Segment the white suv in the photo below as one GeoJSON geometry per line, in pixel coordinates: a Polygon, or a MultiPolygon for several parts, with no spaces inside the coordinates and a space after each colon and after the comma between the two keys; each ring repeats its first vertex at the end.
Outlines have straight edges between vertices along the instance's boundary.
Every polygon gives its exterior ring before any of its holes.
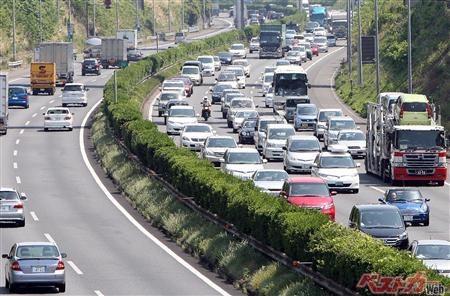
{"type": "Polygon", "coordinates": [[[290,136],[295,135],[295,131],[292,125],[288,124],[268,124],[267,129],[266,136],[263,143],[263,154],[265,159],[284,159],[284,149],[287,140],[290,136]]]}
{"type": "Polygon", "coordinates": [[[196,59],[201,62],[204,68],[203,71],[203,75],[206,76],[214,76],[215,74],[215,70],[214,57],[212,56],[200,56],[196,59]]]}
{"type": "Polygon", "coordinates": [[[69,105],[78,105],[87,106],[88,101],[87,96],[87,91],[90,90],[83,85],[85,84],[79,83],[67,83],[62,90],[62,106],[65,107],[69,105]]]}
{"type": "Polygon", "coordinates": [[[284,163],[283,161],[284,170],[289,173],[292,172],[310,172],[315,159],[321,151],[320,141],[315,136],[307,135],[300,135],[298,136],[292,136],[288,138],[285,150],[284,163]]]}

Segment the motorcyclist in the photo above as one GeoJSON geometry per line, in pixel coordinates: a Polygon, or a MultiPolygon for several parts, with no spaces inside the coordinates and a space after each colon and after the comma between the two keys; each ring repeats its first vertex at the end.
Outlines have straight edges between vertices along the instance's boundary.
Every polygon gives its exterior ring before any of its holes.
{"type": "Polygon", "coordinates": [[[203,109],[209,109],[211,106],[211,104],[208,98],[208,97],[205,96],[203,99],[202,104],[203,109]]]}
{"type": "Polygon", "coordinates": [[[202,117],[204,117],[206,121],[209,116],[210,118],[211,113],[210,108],[211,108],[211,104],[207,97],[206,96],[203,98],[202,105],[202,117]]]}

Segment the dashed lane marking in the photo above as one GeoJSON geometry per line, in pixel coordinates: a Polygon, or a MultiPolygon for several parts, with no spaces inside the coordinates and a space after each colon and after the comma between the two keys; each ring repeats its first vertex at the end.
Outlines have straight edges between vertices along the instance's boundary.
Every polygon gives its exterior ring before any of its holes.
{"type": "Polygon", "coordinates": [[[21,184],[21,180],[19,176],[16,176],[16,182],[17,184],[21,184]]]}
{"type": "Polygon", "coordinates": [[[30,123],[30,121],[27,121],[25,124],[25,126],[28,126],[30,123]]]}
{"type": "Polygon", "coordinates": [[[13,164],[13,168],[16,169],[18,168],[17,162],[14,162],[13,164]]]}
{"type": "Polygon", "coordinates": [[[20,142],[20,139],[17,139],[15,143],[17,146],[20,142]]]}
{"type": "Polygon", "coordinates": [[[23,134],[24,133],[24,129],[21,129],[19,133],[19,134],[23,134]]]}
{"type": "Polygon", "coordinates": [[[55,241],[51,236],[50,234],[46,233],[44,233],[44,235],[49,242],[54,243],[55,243],[55,241]]]}
{"type": "Polygon", "coordinates": [[[18,155],[18,151],[16,150],[14,150],[13,153],[14,156],[17,156],[18,155]]]}
{"type": "Polygon", "coordinates": [[[39,221],[39,219],[34,211],[30,211],[30,214],[33,220],[35,221],[39,221]]]}
{"type": "Polygon", "coordinates": [[[67,262],[72,269],[79,275],[82,275],[83,273],[75,264],[73,261],[67,261],[67,262]]]}

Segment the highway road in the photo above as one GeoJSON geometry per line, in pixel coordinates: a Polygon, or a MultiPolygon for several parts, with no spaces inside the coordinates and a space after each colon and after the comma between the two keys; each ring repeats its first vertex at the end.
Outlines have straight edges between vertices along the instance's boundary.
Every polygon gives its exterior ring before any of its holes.
{"type": "MultiPolygon", "coordinates": [[[[340,41],[337,47],[331,47],[329,53],[323,53],[302,65],[307,72],[309,81],[312,85],[309,94],[312,102],[320,108],[341,108],[346,115],[353,117],[362,130],[365,130],[365,119],[361,118],[338,98],[334,90],[333,78],[340,65],[340,61],[346,56],[346,50],[344,43],[340,41]]],[[[444,187],[424,186],[419,188],[425,196],[431,199],[430,203],[431,215],[429,227],[417,226],[408,228],[410,242],[416,239],[450,239],[450,181],[447,181],[444,187]]],[[[366,174],[363,160],[356,160],[362,165],[359,170],[360,178],[360,190],[358,194],[338,194],[335,198],[337,222],[347,225],[350,212],[353,205],[357,204],[378,203],[378,200],[389,187],[377,178],[366,174]]],[[[275,59],[258,59],[258,53],[246,55],[251,65],[251,77],[246,79],[247,87],[241,91],[254,99],[259,114],[272,114],[272,109],[264,108],[263,99],[260,90],[260,75],[266,66],[274,65],[275,59]]],[[[238,140],[237,134],[233,134],[231,129],[226,127],[226,119],[222,119],[220,111],[220,105],[213,105],[212,117],[206,123],[210,124],[220,135],[232,135],[238,140]]],[[[208,89],[215,84],[214,77],[207,77],[203,85],[195,88],[193,96],[187,99],[200,115],[201,113],[201,101],[205,94],[209,94],[208,89]]],[[[165,132],[165,128],[163,118],[157,117],[157,113],[154,109],[152,114],[144,114],[158,124],[161,131],[165,132]]],[[[282,162],[270,162],[264,165],[268,168],[283,169],[282,162]]],[[[179,144],[179,136],[173,136],[175,143],[179,144]]],[[[203,118],[198,121],[203,123],[203,118]]]]}
{"type": "MultiPolygon", "coordinates": [[[[67,294],[78,295],[220,295],[239,294],[241,293],[198,264],[197,260],[186,254],[157,230],[148,225],[127,203],[103,173],[91,156],[90,145],[84,143],[88,135],[82,129],[86,118],[102,98],[103,87],[114,71],[104,69],[101,76],[81,76],[81,63],[75,63],[75,81],[86,84],[89,89],[89,106],[70,108],[75,114],[73,132],[61,131],[43,132],[43,114],[47,107],[61,106],[61,92],[59,88],[54,96],[30,96],[30,109],[10,109],[8,134],[0,138],[0,185],[7,187],[15,187],[27,194],[28,199],[25,203],[26,225],[23,229],[5,226],[0,229],[0,250],[6,254],[15,242],[28,241],[55,241],[68,256],[66,263],[67,294]]],[[[28,70],[11,72],[13,83],[29,85],[28,70]]],[[[0,294],[8,292],[4,287],[4,265],[0,263],[0,294]]],[[[219,21],[214,30],[229,30],[228,22],[219,21]]],[[[38,289],[28,292],[37,293],[52,292],[52,289],[38,289]]]]}

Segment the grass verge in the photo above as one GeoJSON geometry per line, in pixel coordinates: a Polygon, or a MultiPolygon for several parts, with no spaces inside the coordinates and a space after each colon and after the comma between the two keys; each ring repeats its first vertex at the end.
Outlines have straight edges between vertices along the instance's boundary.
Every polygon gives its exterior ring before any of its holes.
{"type": "Polygon", "coordinates": [[[236,287],[249,294],[258,295],[326,295],[329,293],[316,286],[313,282],[270,260],[255,250],[246,242],[235,239],[219,227],[207,221],[197,214],[177,201],[165,188],[141,171],[138,165],[128,158],[127,152],[122,149],[116,142],[107,124],[107,120],[103,112],[99,111],[95,116],[91,132],[91,138],[102,167],[113,180],[130,202],[152,225],[161,229],[186,251],[198,258],[210,268],[222,275],[236,287]]]}

